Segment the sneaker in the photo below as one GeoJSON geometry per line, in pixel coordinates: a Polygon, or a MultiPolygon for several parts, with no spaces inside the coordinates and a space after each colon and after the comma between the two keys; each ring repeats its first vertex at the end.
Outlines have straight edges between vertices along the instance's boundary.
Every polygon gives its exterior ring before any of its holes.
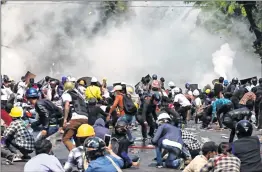
{"type": "Polygon", "coordinates": [[[15,162],[21,161],[22,159],[19,155],[15,154],[13,157],[12,161],[15,162]]]}
{"type": "Polygon", "coordinates": [[[163,164],[156,164],[156,168],[163,168],[163,164]]]}

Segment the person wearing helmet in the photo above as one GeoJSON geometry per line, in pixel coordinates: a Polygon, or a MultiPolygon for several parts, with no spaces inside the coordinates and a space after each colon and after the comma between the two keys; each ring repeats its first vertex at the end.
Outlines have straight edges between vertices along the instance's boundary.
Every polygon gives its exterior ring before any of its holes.
{"type": "Polygon", "coordinates": [[[254,87],[258,86],[258,82],[257,77],[255,77],[251,79],[251,89],[254,87]]]}
{"type": "Polygon", "coordinates": [[[10,86],[11,81],[10,80],[8,76],[7,75],[3,75],[2,77],[1,94],[1,108],[3,108],[3,109],[7,106],[8,102],[10,102],[11,99],[15,98],[15,95],[11,89],[10,86]]]}
{"type": "Polygon", "coordinates": [[[27,86],[26,81],[26,79],[23,75],[21,78],[21,81],[20,81],[16,84],[14,89],[14,93],[17,93],[16,98],[17,100],[15,101],[19,102],[23,102],[23,98],[25,97],[23,97],[26,91],[27,86]]]}
{"type": "Polygon", "coordinates": [[[228,80],[224,80],[223,85],[225,88],[229,85],[229,81],[228,80]]]}
{"type": "Polygon", "coordinates": [[[84,95],[86,90],[85,83],[85,81],[84,80],[80,80],[79,83],[78,87],[77,88],[82,95],[84,95]]]}
{"type": "Polygon", "coordinates": [[[57,132],[60,125],[61,128],[62,124],[62,111],[54,104],[49,100],[47,99],[43,99],[39,100],[39,92],[34,88],[29,88],[26,92],[26,97],[30,104],[34,107],[36,112],[39,116],[38,120],[37,120],[31,124],[31,128],[35,128],[41,125],[42,125],[42,129],[38,135],[36,140],[40,140],[46,138],[51,135],[57,132]]]}
{"type": "Polygon", "coordinates": [[[61,97],[64,91],[64,85],[67,79],[68,78],[64,76],[61,78],[61,82],[59,82],[59,84],[57,88],[57,92],[59,96],[60,97],[61,97]]]}
{"type": "Polygon", "coordinates": [[[125,121],[121,120],[118,120],[115,126],[115,131],[111,139],[111,145],[113,152],[123,159],[124,163],[123,169],[132,167],[130,166],[135,166],[135,167],[139,166],[139,157],[135,156],[131,158],[128,154],[128,146],[132,145],[131,144],[127,136],[128,126],[128,125],[125,121]]]}
{"type": "Polygon", "coordinates": [[[193,92],[193,94],[194,98],[193,103],[192,103],[195,108],[196,115],[195,117],[195,121],[196,125],[198,123],[198,119],[201,117],[202,113],[202,101],[199,96],[200,96],[200,94],[199,90],[195,89],[193,92]]]}
{"type": "Polygon", "coordinates": [[[163,166],[162,158],[161,153],[163,148],[164,149],[168,152],[168,156],[165,163],[167,168],[173,168],[181,170],[184,168],[184,161],[180,157],[182,150],[183,146],[183,142],[181,133],[180,129],[170,124],[171,119],[169,115],[166,113],[162,113],[157,117],[157,122],[159,126],[157,130],[155,135],[152,140],[152,144],[156,146],[157,165],[155,166],[158,168],[162,168],[163,166]]]}
{"type": "Polygon", "coordinates": [[[234,139],[235,133],[235,129],[237,122],[238,122],[245,119],[250,120],[254,106],[254,102],[252,100],[248,100],[245,107],[244,107],[227,112],[229,113],[224,114],[222,118],[222,122],[227,128],[231,129],[230,137],[229,139],[229,143],[232,143],[234,139]]]}
{"type": "Polygon", "coordinates": [[[64,116],[63,125],[63,126],[65,130],[62,140],[65,145],[70,152],[74,147],[75,147],[71,141],[69,140],[74,137],[74,136],[77,131],[78,127],[82,125],[83,124],[88,124],[88,108],[84,97],[75,87],[74,83],[70,82],[66,82],[64,85],[64,89],[65,91],[62,96],[62,100],[64,113],[63,118],[64,116]]]}
{"type": "Polygon", "coordinates": [[[15,154],[17,154],[17,150],[19,150],[22,154],[23,156],[20,158],[25,159],[30,159],[30,158],[29,154],[33,152],[34,150],[34,146],[35,142],[33,137],[29,131],[28,132],[27,126],[26,126],[24,121],[21,119],[23,115],[23,111],[21,107],[13,107],[10,114],[9,114],[12,118],[13,120],[4,132],[3,136],[5,141],[6,148],[15,154]]]}
{"type": "Polygon", "coordinates": [[[232,93],[232,94],[236,91],[238,90],[239,86],[238,87],[239,82],[238,78],[234,77],[232,80],[232,81],[228,86],[226,90],[228,92],[232,93]]]}
{"type": "Polygon", "coordinates": [[[256,96],[254,92],[252,91],[247,90],[249,89],[245,89],[245,94],[244,95],[239,102],[239,107],[245,107],[247,101],[250,100],[255,101],[256,100],[256,96]]]}
{"type": "Polygon", "coordinates": [[[120,172],[124,164],[122,158],[118,156],[114,153],[110,147],[106,147],[105,142],[101,139],[97,137],[91,137],[87,139],[86,139],[84,144],[85,154],[88,160],[88,167],[85,172],[120,172]]]}
{"type": "Polygon", "coordinates": [[[157,119],[156,109],[161,100],[159,93],[155,93],[151,96],[145,97],[145,99],[138,110],[138,112],[136,116],[136,118],[138,122],[141,126],[141,129],[144,142],[147,138],[147,123],[149,127],[150,127],[148,135],[151,137],[155,136],[154,135],[154,131],[156,127],[156,123],[155,122],[157,119]]]}
{"type": "Polygon", "coordinates": [[[174,91],[175,95],[174,100],[174,104],[177,111],[182,116],[184,124],[185,123],[187,123],[187,120],[190,120],[189,110],[191,109],[191,104],[189,100],[181,93],[179,87],[175,87],[174,91]]]}
{"type": "Polygon", "coordinates": [[[164,90],[165,90],[164,84],[165,82],[165,80],[162,76],[160,79],[160,88],[164,90]]]}
{"type": "Polygon", "coordinates": [[[249,121],[245,120],[240,120],[236,125],[236,134],[238,138],[238,140],[234,141],[232,145],[232,154],[239,158],[241,162],[240,172],[244,171],[242,172],[249,171],[256,172],[260,172],[262,171],[262,167],[260,151],[260,142],[258,136],[252,136],[253,128],[252,124],[249,121]]]}
{"type": "Polygon", "coordinates": [[[157,80],[157,78],[158,78],[156,74],[153,74],[152,77],[153,80],[157,80]]]}
{"type": "Polygon", "coordinates": [[[77,166],[78,171],[84,172],[87,167],[85,164],[86,159],[83,159],[85,153],[83,145],[85,141],[87,138],[95,136],[96,132],[95,134],[94,128],[91,125],[87,124],[82,124],[77,130],[77,132],[76,136],[79,142],[80,146],[77,147],[71,150],[68,156],[68,158],[64,166],[64,168],[65,172],[71,172],[75,166],[76,168],[77,166]]]}
{"type": "Polygon", "coordinates": [[[100,118],[104,119],[102,120],[106,120],[106,119],[108,115],[109,114],[105,112],[98,106],[97,105],[97,100],[94,98],[93,98],[89,100],[88,105],[88,112],[89,110],[88,118],[89,116],[88,120],[88,124],[93,126],[94,125],[96,120],[100,118]]]}
{"type": "Polygon", "coordinates": [[[45,171],[54,172],[63,172],[65,171],[62,166],[58,158],[52,155],[52,144],[49,140],[46,139],[42,140],[36,141],[35,146],[35,150],[36,156],[31,159],[25,164],[24,169],[23,171],[26,172],[47,172],[45,171]]]}
{"type": "Polygon", "coordinates": [[[91,81],[91,85],[86,88],[85,95],[87,100],[91,99],[92,98],[96,98],[99,102],[99,100],[103,100],[102,99],[101,89],[97,86],[98,81],[97,78],[93,77],[92,77],[91,81]]]}

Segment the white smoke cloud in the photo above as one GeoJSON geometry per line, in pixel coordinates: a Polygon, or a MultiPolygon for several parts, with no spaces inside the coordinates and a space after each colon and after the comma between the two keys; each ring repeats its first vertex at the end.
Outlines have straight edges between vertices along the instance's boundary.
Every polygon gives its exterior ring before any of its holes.
{"type": "MultiPolygon", "coordinates": [[[[72,75],[77,77],[88,76],[95,76],[99,79],[106,76],[110,82],[117,81],[123,81],[134,84],[144,75],[156,73],[159,77],[164,76],[167,82],[171,80],[178,85],[182,85],[186,82],[203,84],[210,83],[216,76],[225,75],[230,79],[233,75],[241,78],[259,75],[260,67],[259,60],[255,54],[246,51],[241,42],[243,38],[232,37],[228,39],[220,35],[212,35],[202,28],[196,27],[197,16],[200,10],[189,7],[171,7],[183,4],[183,2],[132,2],[128,19],[121,23],[111,22],[96,35],[91,32],[99,20],[99,13],[95,4],[55,3],[25,4],[13,2],[2,6],[2,34],[3,44],[11,48],[2,47],[2,72],[18,79],[28,70],[36,74],[38,78],[48,75],[59,77],[63,75],[72,75]],[[224,43],[228,43],[235,55],[234,61],[227,59],[227,53],[223,55],[225,59],[217,61],[218,66],[223,66],[230,62],[230,66],[222,70],[213,67],[212,54],[219,49],[224,43]],[[153,8],[140,6],[152,6],[163,5],[168,7],[153,8]],[[51,67],[54,62],[55,69],[50,73],[51,67]]],[[[250,37],[249,48],[252,43],[252,35],[244,24],[237,23],[237,31],[241,31],[245,37],[250,37]]]]}

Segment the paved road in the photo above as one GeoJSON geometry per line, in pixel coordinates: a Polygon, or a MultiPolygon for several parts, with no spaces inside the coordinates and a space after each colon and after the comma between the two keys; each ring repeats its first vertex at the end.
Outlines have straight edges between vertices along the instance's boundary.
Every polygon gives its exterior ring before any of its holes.
{"type": "MultiPolygon", "coordinates": [[[[139,171],[146,172],[156,172],[173,171],[177,171],[179,170],[165,169],[156,169],[155,166],[156,162],[151,160],[155,157],[155,155],[154,150],[147,149],[143,150],[139,149],[132,149],[131,151],[130,149],[130,154],[135,153],[133,154],[138,154],[141,158],[141,164],[139,170],[139,171]]],[[[199,139],[202,143],[208,141],[212,140],[219,144],[220,142],[224,141],[228,141],[229,132],[231,131],[227,130],[222,131],[210,130],[203,130],[199,129],[199,126],[193,125],[191,125],[192,128],[185,128],[189,131],[191,131],[196,134],[199,139]],[[226,137],[228,138],[224,138],[224,136],[226,137]]],[[[61,162],[65,162],[68,154],[68,152],[64,145],[62,143],[58,143],[54,148],[54,152],[55,154],[61,162]]],[[[2,165],[2,167],[1,171],[6,172],[22,172],[23,170],[24,163],[22,162],[18,162],[14,164],[16,165],[2,165]]],[[[141,136],[140,130],[136,130],[138,131],[134,131],[134,134],[138,140],[141,136]]],[[[122,170],[125,172],[130,172],[136,170],[138,170],[134,168],[133,168],[126,170],[122,170]]],[[[142,143],[138,141],[134,144],[137,145],[142,145],[142,143]]],[[[258,135],[258,132],[254,133],[258,135]]]]}

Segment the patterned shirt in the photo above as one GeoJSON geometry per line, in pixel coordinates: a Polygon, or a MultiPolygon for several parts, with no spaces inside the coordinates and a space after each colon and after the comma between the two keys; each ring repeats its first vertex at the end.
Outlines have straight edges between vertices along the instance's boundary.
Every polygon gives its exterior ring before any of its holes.
{"type": "Polygon", "coordinates": [[[17,119],[11,122],[9,128],[8,126],[4,132],[4,137],[7,139],[11,137],[12,138],[14,138],[16,144],[20,147],[30,151],[35,150],[35,143],[34,138],[28,130],[26,126],[24,121],[20,119],[17,119]]]}
{"type": "Polygon", "coordinates": [[[239,103],[239,104],[244,105],[246,105],[246,103],[248,100],[252,100],[255,101],[256,99],[256,95],[252,92],[247,92],[249,93],[245,93],[243,97],[241,99],[239,103]]]}
{"type": "Polygon", "coordinates": [[[199,171],[201,172],[240,172],[240,167],[241,163],[240,159],[233,155],[228,153],[229,154],[221,154],[213,158],[209,159],[208,163],[199,171]]]}
{"type": "Polygon", "coordinates": [[[76,166],[77,167],[79,171],[84,171],[83,166],[83,158],[84,150],[83,146],[78,146],[80,147],[77,147],[71,150],[68,156],[68,159],[64,166],[65,171],[67,172],[71,172],[73,168],[74,167],[76,166]]]}
{"type": "Polygon", "coordinates": [[[182,138],[184,142],[184,143],[188,149],[193,150],[197,150],[201,149],[201,144],[192,133],[185,130],[181,130],[182,132],[182,138]]]}
{"type": "Polygon", "coordinates": [[[215,114],[219,108],[223,105],[227,104],[232,103],[229,99],[223,98],[219,98],[221,99],[218,99],[212,103],[212,116],[215,116],[215,114]]]}

